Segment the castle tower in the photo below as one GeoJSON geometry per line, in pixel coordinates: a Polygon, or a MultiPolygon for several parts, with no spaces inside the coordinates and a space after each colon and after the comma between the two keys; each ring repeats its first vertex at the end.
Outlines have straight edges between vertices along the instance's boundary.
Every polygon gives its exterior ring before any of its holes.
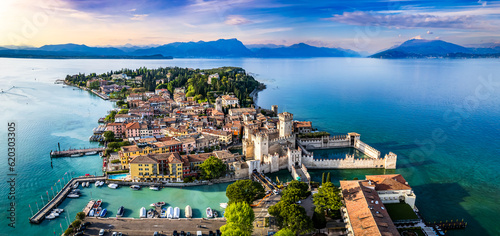
{"type": "Polygon", "coordinates": [[[287,112],[283,112],[278,115],[279,117],[279,136],[282,137],[286,137],[292,134],[293,128],[293,114],[287,112]]]}
{"type": "Polygon", "coordinates": [[[391,152],[388,153],[390,154],[386,154],[384,158],[385,165],[385,169],[396,169],[397,155],[391,152]]]}
{"type": "Polygon", "coordinates": [[[356,140],[360,140],[360,134],[353,132],[352,132],[348,133],[348,134],[350,142],[350,146],[353,147],[355,147],[356,143],[356,140]]]}
{"type": "Polygon", "coordinates": [[[260,133],[255,135],[254,144],[254,148],[255,160],[262,160],[262,158],[263,156],[268,154],[269,142],[269,138],[267,134],[264,134],[260,133]]]}
{"type": "Polygon", "coordinates": [[[277,116],[278,114],[278,105],[273,105],[272,104],[271,109],[274,114],[273,116],[277,116]]]}
{"type": "Polygon", "coordinates": [[[215,105],[215,107],[217,111],[222,112],[222,99],[221,97],[217,97],[215,105]]]}

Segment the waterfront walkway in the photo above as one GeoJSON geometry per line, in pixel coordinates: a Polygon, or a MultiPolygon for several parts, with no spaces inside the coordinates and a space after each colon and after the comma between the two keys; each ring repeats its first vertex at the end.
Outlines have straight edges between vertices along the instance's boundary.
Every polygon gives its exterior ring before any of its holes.
{"type": "Polygon", "coordinates": [[[63,188],[59,191],[55,197],[51,200],[36,213],[28,220],[32,223],[36,223],[36,224],[40,223],[44,220],[46,215],[48,215],[51,211],[62,203],[66,197],[71,191],[74,184],[82,182],[90,182],[103,181],[107,178],[103,176],[99,176],[95,177],[79,177],[71,179],[69,182],[65,184],[63,188]]]}
{"type": "Polygon", "coordinates": [[[50,154],[51,157],[68,157],[74,155],[85,155],[86,153],[93,152],[101,152],[105,150],[105,147],[98,147],[96,148],[78,149],[72,149],[60,151],[51,151],[50,154]]]}

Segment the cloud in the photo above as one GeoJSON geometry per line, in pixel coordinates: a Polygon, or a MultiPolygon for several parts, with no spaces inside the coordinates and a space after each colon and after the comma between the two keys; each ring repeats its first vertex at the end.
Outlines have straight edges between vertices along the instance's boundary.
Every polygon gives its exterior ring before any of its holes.
{"type": "Polygon", "coordinates": [[[433,34],[433,32],[431,31],[427,31],[427,34],[433,34]]]}
{"type": "Polygon", "coordinates": [[[424,39],[420,36],[422,35],[417,35],[417,36],[410,38],[413,39],[424,39]]]}
{"type": "Polygon", "coordinates": [[[478,16],[463,15],[447,16],[442,16],[427,14],[385,14],[369,12],[355,11],[357,12],[345,12],[341,15],[334,15],[333,17],[325,19],[332,21],[352,25],[360,25],[364,26],[367,25],[400,28],[445,28],[468,29],[475,29],[483,27],[479,22],[478,16]]]}
{"type": "Polygon", "coordinates": [[[240,25],[252,23],[253,22],[249,20],[240,15],[230,15],[228,16],[227,16],[225,21],[224,22],[225,24],[232,25],[240,25]]]}
{"type": "Polygon", "coordinates": [[[133,17],[129,18],[132,20],[141,21],[145,19],[148,15],[149,14],[134,14],[133,17]]]}

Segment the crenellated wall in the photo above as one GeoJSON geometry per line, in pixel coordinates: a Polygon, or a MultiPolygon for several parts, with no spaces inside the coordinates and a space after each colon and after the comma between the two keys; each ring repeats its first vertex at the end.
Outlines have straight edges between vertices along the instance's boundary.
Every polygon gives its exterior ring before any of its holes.
{"type": "Polygon", "coordinates": [[[372,158],[380,158],[380,151],[379,151],[365,143],[360,140],[356,140],[354,147],[355,148],[360,151],[364,153],[366,155],[372,158]]]}
{"type": "Polygon", "coordinates": [[[379,158],[375,159],[373,158],[357,159],[352,155],[346,155],[346,159],[316,159],[311,156],[302,156],[302,163],[309,169],[353,169],[376,168],[395,169],[397,157],[393,152],[392,155],[387,155],[383,158],[379,158]]]}
{"type": "Polygon", "coordinates": [[[345,135],[337,135],[339,136],[324,137],[320,138],[304,139],[297,139],[298,143],[303,146],[307,149],[311,150],[316,149],[342,148],[351,147],[349,136],[345,135]]]}

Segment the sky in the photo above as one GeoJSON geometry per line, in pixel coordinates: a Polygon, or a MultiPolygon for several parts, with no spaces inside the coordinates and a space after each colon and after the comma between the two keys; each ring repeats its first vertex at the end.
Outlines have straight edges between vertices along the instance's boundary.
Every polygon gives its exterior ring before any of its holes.
{"type": "Polygon", "coordinates": [[[439,39],[462,45],[467,45],[500,42],[500,1],[421,1],[407,0],[403,1],[383,0],[316,0],[312,1],[250,0],[189,0],[185,1],[173,0],[168,1],[152,0],[0,0],[0,45],[18,45],[40,46],[50,44],[76,43],[92,46],[147,45],[159,45],[173,42],[208,41],[224,38],[237,38],[245,44],[268,44],[289,45],[302,42],[315,46],[340,47],[359,51],[374,52],[389,48],[412,38],[439,39]]]}

